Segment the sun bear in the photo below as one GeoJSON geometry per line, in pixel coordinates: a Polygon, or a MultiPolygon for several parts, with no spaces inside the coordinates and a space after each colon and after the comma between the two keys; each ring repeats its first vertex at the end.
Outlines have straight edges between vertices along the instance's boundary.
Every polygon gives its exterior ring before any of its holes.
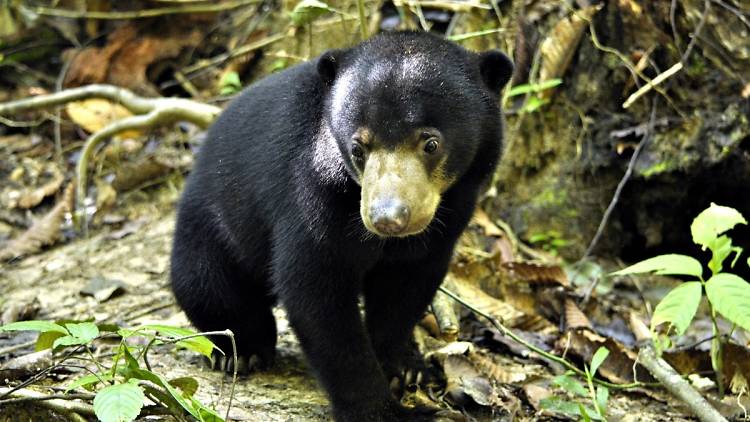
{"type": "MultiPolygon", "coordinates": [[[[204,331],[230,329],[235,333],[240,357],[257,369],[273,361],[277,333],[272,308],[278,300],[285,310],[311,367],[330,400],[335,421],[401,421],[434,420],[430,409],[403,407],[390,392],[389,380],[403,372],[414,327],[425,311],[447,271],[455,243],[470,220],[480,191],[490,178],[501,155],[503,137],[499,93],[512,74],[512,62],[500,51],[474,53],[435,35],[412,31],[380,34],[352,48],[327,51],[315,59],[271,75],[248,87],[217,119],[200,150],[180,200],[171,263],[171,282],[175,297],[195,327],[204,331]],[[360,311],[359,299],[364,301],[364,317],[360,311]]],[[[219,348],[232,352],[225,338],[215,338],[219,348]]]]}

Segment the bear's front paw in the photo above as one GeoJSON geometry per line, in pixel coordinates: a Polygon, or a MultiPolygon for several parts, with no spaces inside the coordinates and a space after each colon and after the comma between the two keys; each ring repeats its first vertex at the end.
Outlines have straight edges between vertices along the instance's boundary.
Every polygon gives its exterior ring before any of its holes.
{"type": "MultiPolygon", "coordinates": [[[[270,368],[273,364],[273,355],[262,356],[259,354],[244,355],[240,354],[237,358],[237,373],[240,375],[247,375],[251,373],[264,370],[270,368]]],[[[234,370],[234,360],[232,355],[224,355],[216,350],[214,350],[210,359],[207,359],[207,365],[213,370],[226,372],[228,374],[233,374],[234,370]]]]}
{"type": "Polygon", "coordinates": [[[398,396],[402,395],[405,390],[412,390],[417,387],[421,387],[424,390],[442,390],[445,386],[446,381],[443,373],[436,367],[428,364],[418,352],[408,353],[406,358],[397,363],[385,363],[383,368],[391,387],[392,392],[398,396]]]}

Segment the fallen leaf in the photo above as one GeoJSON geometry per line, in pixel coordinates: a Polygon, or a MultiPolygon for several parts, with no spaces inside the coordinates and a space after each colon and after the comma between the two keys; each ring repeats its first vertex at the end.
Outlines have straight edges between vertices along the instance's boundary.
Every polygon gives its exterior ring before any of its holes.
{"type": "MultiPolygon", "coordinates": [[[[66,111],[71,120],[86,131],[92,133],[99,131],[113,122],[133,115],[128,109],[121,105],[108,101],[110,100],[96,98],[86,100],[68,103],[66,106],[66,111]]],[[[141,132],[133,130],[119,133],[116,137],[123,138],[134,138],[139,136],[141,132]]]]}
{"type": "MultiPolygon", "coordinates": [[[[588,26],[588,21],[603,7],[600,5],[593,5],[577,11],[568,17],[561,19],[553,28],[541,44],[541,63],[539,78],[540,82],[563,77],[571,61],[583,34],[588,26]]],[[[540,94],[546,98],[555,90],[549,88],[540,94]]]]}
{"type": "Polygon", "coordinates": [[[0,250],[0,260],[8,260],[35,253],[39,251],[42,247],[51,245],[57,242],[60,237],[60,229],[66,213],[71,209],[72,205],[74,189],[74,184],[70,183],[56,205],[43,217],[37,221],[28,229],[23,233],[10,241],[4,248],[0,250]]]}
{"type": "Polygon", "coordinates": [[[58,192],[64,181],[64,175],[56,165],[52,164],[45,165],[44,173],[48,176],[49,180],[44,183],[40,186],[30,190],[23,190],[18,198],[16,206],[22,209],[28,209],[34,207],[43,201],[43,199],[58,192]]]}
{"type": "Polygon", "coordinates": [[[501,264],[511,275],[528,283],[547,283],[558,284],[564,286],[569,286],[569,282],[566,274],[562,267],[558,265],[554,265],[540,264],[528,262],[510,262],[501,264]]]}

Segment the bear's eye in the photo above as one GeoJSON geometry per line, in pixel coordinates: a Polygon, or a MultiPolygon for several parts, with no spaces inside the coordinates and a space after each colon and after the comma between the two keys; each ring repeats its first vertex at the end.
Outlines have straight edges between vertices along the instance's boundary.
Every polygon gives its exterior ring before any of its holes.
{"type": "Polygon", "coordinates": [[[351,154],[354,159],[360,160],[364,158],[365,152],[364,148],[359,141],[355,140],[354,140],[351,147],[351,154]]]}
{"type": "Polygon", "coordinates": [[[435,153],[438,149],[439,145],[439,140],[435,137],[431,137],[425,144],[423,148],[424,150],[427,154],[431,154],[435,153]]]}

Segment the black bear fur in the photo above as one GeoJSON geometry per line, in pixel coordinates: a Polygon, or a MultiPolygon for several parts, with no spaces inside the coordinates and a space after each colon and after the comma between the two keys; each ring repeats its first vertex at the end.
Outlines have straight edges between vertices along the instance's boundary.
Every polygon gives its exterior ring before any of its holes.
{"type": "MultiPolygon", "coordinates": [[[[512,64],[501,52],[472,53],[449,41],[423,32],[384,33],[349,49],[328,51],[318,58],[271,75],[247,88],[217,119],[201,149],[180,201],[171,265],[171,282],[177,301],[197,328],[204,331],[230,329],[236,334],[239,355],[253,356],[268,364],[273,359],[277,333],[271,306],[279,300],[310,364],[329,397],[336,421],[392,421],[433,420],[428,410],[403,408],[391,394],[388,381],[402,366],[413,328],[425,311],[447,271],[455,243],[471,218],[480,190],[491,177],[501,153],[502,129],[499,93],[512,74],[512,64]],[[368,234],[359,218],[360,185],[350,157],[349,144],[353,131],[364,123],[386,142],[394,144],[416,125],[437,127],[444,135],[447,158],[445,170],[452,183],[442,195],[436,217],[422,233],[405,237],[380,237],[368,234]],[[358,300],[364,298],[365,318],[361,317],[358,300]]],[[[226,341],[217,337],[219,347],[231,351],[226,341]]]]}

